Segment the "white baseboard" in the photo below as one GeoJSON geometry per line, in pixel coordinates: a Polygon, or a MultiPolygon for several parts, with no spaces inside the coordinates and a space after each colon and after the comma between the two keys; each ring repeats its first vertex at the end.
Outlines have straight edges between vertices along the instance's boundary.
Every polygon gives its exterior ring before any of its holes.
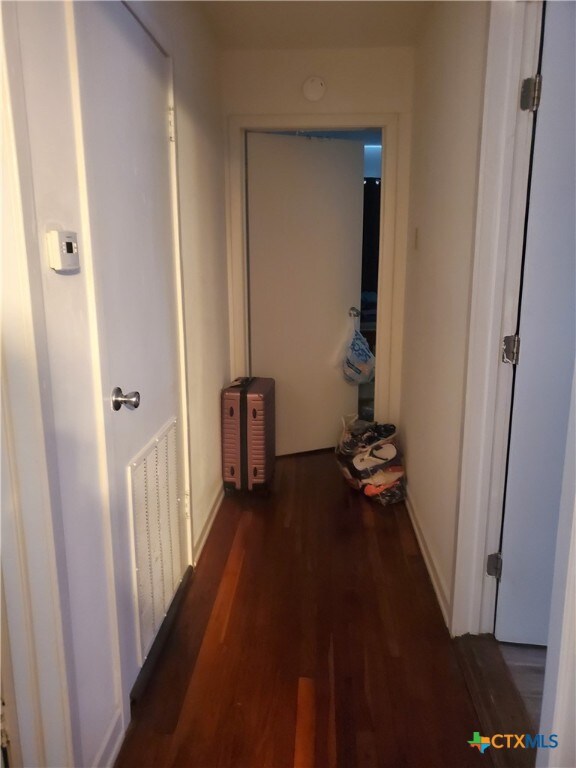
{"type": "Polygon", "coordinates": [[[210,507],[210,510],[201,532],[197,540],[193,545],[193,566],[195,567],[212,526],[217,512],[221,504],[224,497],[224,491],[222,487],[220,487],[210,507]]]}
{"type": "Polygon", "coordinates": [[[125,735],[122,720],[122,714],[121,710],[117,710],[107,731],[97,755],[92,765],[104,768],[113,765],[120,750],[125,735]]]}
{"type": "Polygon", "coordinates": [[[425,563],[447,627],[450,627],[450,621],[451,607],[449,594],[441,578],[433,556],[428,547],[423,533],[418,520],[413,499],[407,491],[406,501],[406,505],[425,563]]]}

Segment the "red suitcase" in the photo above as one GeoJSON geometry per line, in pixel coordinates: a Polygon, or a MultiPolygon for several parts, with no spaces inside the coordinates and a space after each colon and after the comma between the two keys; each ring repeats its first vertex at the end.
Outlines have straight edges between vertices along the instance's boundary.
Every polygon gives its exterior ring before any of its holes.
{"type": "Polygon", "coordinates": [[[268,487],[273,477],[275,457],[275,383],[273,378],[238,378],[222,391],[221,397],[222,413],[222,471],[225,490],[251,490],[268,487]]]}

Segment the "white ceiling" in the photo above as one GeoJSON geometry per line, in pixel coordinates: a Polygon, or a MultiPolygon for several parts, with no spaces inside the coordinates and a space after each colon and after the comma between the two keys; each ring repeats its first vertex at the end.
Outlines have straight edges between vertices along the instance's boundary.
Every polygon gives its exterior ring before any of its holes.
{"type": "Polygon", "coordinates": [[[222,49],[289,49],[355,47],[408,46],[416,43],[419,32],[432,3],[409,0],[403,2],[370,0],[312,0],[195,0],[195,6],[202,8],[222,49]]]}

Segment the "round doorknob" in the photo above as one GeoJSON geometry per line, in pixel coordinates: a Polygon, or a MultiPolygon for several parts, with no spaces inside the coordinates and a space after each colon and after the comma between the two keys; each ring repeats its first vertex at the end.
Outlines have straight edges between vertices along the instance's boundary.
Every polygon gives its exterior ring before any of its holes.
{"type": "Polygon", "coordinates": [[[125,396],[119,386],[113,389],[111,397],[112,407],[114,411],[119,411],[122,405],[131,410],[138,408],[140,404],[140,393],[136,391],[128,393],[125,396]]]}

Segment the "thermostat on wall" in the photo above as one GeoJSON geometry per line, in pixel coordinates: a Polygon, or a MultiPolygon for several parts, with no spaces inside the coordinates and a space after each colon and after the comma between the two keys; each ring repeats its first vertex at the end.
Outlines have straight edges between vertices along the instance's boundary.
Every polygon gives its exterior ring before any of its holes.
{"type": "Polygon", "coordinates": [[[78,272],[80,268],[78,248],[77,233],[52,230],[46,233],[47,246],[49,262],[49,266],[58,273],[68,274],[78,272]]]}

